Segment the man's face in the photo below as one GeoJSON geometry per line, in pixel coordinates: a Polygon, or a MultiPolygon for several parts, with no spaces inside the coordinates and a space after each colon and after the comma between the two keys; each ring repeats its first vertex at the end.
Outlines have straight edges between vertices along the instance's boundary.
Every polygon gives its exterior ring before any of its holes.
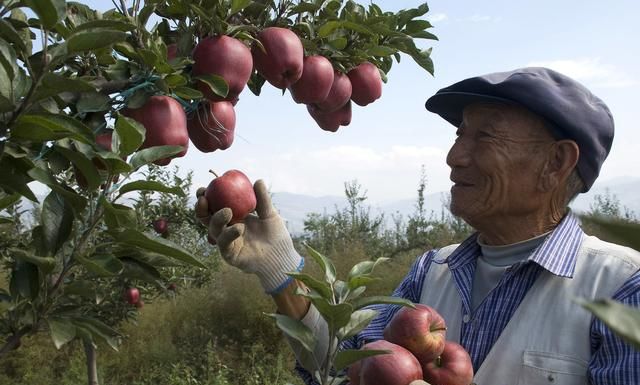
{"type": "Polygon", "coordinates": [[[457,138],[447,156],[447,163],[451,168],[450,178],[454,183],[451,192],[451,212],[463,219],[479,230],[501,217],[507,216],[516,217],[524,216],[540,209],[546,202],[542,202],[538,178],[543,168],[550,145],[555,141],[540,119],[523,108],[497,104],[472,104],[465,108],[463,114],[463,121],[457,131],[457,138]]]}

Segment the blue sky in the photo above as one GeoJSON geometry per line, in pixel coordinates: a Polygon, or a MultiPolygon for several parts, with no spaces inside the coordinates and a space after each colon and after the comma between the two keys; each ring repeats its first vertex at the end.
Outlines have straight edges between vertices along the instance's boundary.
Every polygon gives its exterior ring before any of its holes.
{"type": "MultiPolygon", "coordinates": [[[[636,19],[640,12],[640,2],[633,0],[617,0],[608,2],[567,0],[509,1],[429,0],[430,11],[427,17],[435,25],[431,31],[439,37],[439,42],[425,41],[423,47],[432,47],[436,76],[431,76],[406,56],[388,74],[389,82],[383,86],[383,97],[365,108],[354,105],[352,123],[335,133],[321,131],[308,115],[305,107],[294,103],[289,95],[265,84],[261,97],[256,97],[246,88],[236,108],[237,119],[235,143],[228,150],[202,154],[192,145],[185,157],[171,162],[185,171],[193,169],[196,188],[210,182],[209,168],[221,173],[229,169],[241,169],[252,179],[264,178],[273,192],[284,191],[318,196],[343,194],[344,182],[356,179],[367,191],[371,202],[380,203],[391,200],[416,197],[421,165],[425,166],[428,182],[427,193],[448,190],[450,184],[445,159],[446,153],[454,138],[454,128],[424,109],[424,101],[439,89],[467,77],[533,65],[547,66],[577,79],[608,104],[616,122],[616,134],[612,151],[601,172],[601,181],[619,177],[640,177],[639,161],[635,160],[640,136],[635,115],[638,98],[633,92],[640,88],[640,46],[637,39],[640,35],[640,24],[636,19]]],[[[386,11],[418,6],[422,1],[380,0],[375,2],[386,11]]],[[[102,10],[110,8],[111,1],[87,2],[102,10]]]]}

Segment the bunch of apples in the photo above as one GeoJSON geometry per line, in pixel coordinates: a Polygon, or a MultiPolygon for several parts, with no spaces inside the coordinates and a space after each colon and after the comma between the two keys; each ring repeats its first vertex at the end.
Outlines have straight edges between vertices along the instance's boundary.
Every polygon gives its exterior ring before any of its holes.
{"type": "Polygon", "coordinates": [[[432,385],[470,385],[473,380],[473,369],[470,357],[461,345],[446,340],[446,325],[442,316],[434,309],[426,305],[416,304],[415,309],[404,307],[396,313],[383,332],[384,339],[365,344],[362,349],[373,350],[388,350],[390,354],[375,355],[361,360],[350,366],[347,374],[351,385],[409,385],[414,381],[423,380],[432,385]]]}

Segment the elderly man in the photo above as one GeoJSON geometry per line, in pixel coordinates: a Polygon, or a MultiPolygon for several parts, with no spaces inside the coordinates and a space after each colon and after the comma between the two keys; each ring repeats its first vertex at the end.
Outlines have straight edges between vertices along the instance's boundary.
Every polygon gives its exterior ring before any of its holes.
{"type": "MultiPolygon", "coordinates": [[[[636,307],[640,306],[640,254],[630,249],[612,244],[584,234],[567,205],[576,195],[591,188],[611,147],[614,129],[613,119],[606,105],[576,81],[546,68],[525,68],[467,79],[440,90],[426,102],[426,107],[457,127],[457,138],[446,158],[451,170],[451,212],[471,225],[477,232],[460,244],[429,251],[417,259],[394,295],[431,306],[442,314],[448,325],[447,339],[460,342],[470,354],[475,372],[474,382],[479,385],[546,384],[640,384],[640,353],[622,341],[603,324],[574,302],[575,298],[611,298],[636,307]]],[[[231,216],[230,209],[223,209],[205,220],[225,259],[233,265],[258,275],[267,293],[272,295],[280,312],[301,319],[321,336],[327,329],[317,311],[304,298],[293,294],[300,283],[289,278],[285,272],[301,269],[302,261],[280,219],[272,207],[264,183],[259,180],[255,186],[258,202],[257,215],[248,216],[244,224],[227,225],[231,216]]],[[[382,338],[382,330],[399,308],[395,306],[379,306],[380,314],[364,331],[345,344],[344,348],[356,348],[369,341],[382,338]]],[[[195,209],[202,218],[207,216],[206,199],[200,198],[195,209]]],[[[299,370],[308,383],[312,382],[307,371],[299,370]]],[[[326,345],[318,347],[320,355],[326,345]]]]}

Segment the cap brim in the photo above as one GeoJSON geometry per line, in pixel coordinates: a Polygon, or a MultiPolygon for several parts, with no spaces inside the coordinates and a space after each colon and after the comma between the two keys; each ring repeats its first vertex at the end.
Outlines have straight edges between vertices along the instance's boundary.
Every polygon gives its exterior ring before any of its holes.
{"type": "Polygon", "coordinates": [[[462,121],[463,111],[466,106],[475,103],[491,103],[500,104],[517,105],[517,103],[508,99],[480,94],[475,93],[455,92],[439,92],[428,99],[425,104],[426,109],[431,112],[436,113],[456,127],[460,125],[462,121]]]}

